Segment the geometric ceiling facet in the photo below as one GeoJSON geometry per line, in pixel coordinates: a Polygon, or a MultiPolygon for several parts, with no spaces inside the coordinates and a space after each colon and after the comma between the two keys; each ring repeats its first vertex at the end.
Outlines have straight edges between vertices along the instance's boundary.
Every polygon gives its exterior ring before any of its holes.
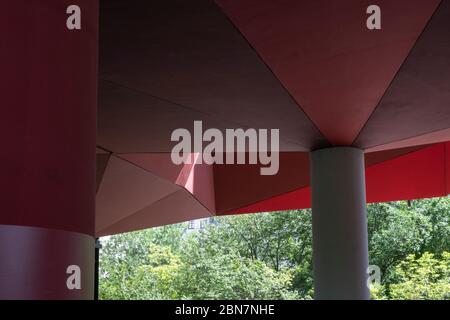
{"type": "Polygon", "coordinates": [[[96,236],[102,236],[150,228],[159,226],[202,218],[211,217],[211,213],[204,207],[184,189],[180,189],[140,210],[105,228],[97,230],[96,236]]]}
{"type": "Polygon", "coordinates": [[[443,142],[450,141],[450,127],[449,129],[439,130],[431,133],[425,134],[411,138],[407,139],[400,140],[393,142],[385,144],[379,145],[365,149],[365,152],[373,152],[394,149],[416,146],[423,146],[429,144],[438,143],[443,142]]]}
{"type": "Polygon", "coordinates": [[[366,169],[366,178],[367,202],[380,202],[445,196],[449,194],[449,186],[446,180],[446,173],[450,168],[450,159],[448,159],[446,153],[450,143],[440,143],[387,161],[381,162],[366,169]]]}
{"type": "Polygon", "coordinates": [[[305,151],[327,145],[326,140],[241,34],[212,0],[199,0],[188,2],[177,0],[158,1],[136,0],[131,3],[121,0],[110,0],[102,2],[100,35],[99,138],[99,144],[116,153],[157,152],[171,152],[170,133],[177,128],[192,128],[193,120],[203,120],[205,128],[212,127],[220,129],[233,128],[280,129],[281,151],[305,151]]]}
{"type": "Polygon", "coordinates": [[[386,92],[383,98],[369,119],[354,145],[363,148],[374,148],[385,144],[403,141],[422,143],[433,143],[450,139],[449,131],[450,125],[450,1],[443,1],[438,8],[394,80],[386,92]]]}
{"type": "Polygon", "coordinates": [[[103,178],[96,196],[96,229],[100,230],[142,209],[174,192],[176,192],[180,187],[164,180],[130,163],[118,158],[113,155],[108,162],[103,178]]]}
{"type": "Polygon", "coordinates": [[[103,178],[103,175],[106,169],[111,154],[109,153],[98,153],[97,151],[96,158],[96,191],[98,191],[100,185],[103,178]]]}
{"type": "Polygon", "coordinates": [[[128,154],[122,154],[116,155],[120,158],[130,162],[146,171],[150,172],[159,177],[173,183],[177,183],[179,177],[185,166],[184,164],[177,165],[172,162],[170,153],[132,153],[128,154]]]}
{"type": "Polygon", "coordinates": [[[264,0],[259,1],[243,0],[217,0],[221,8],[230,18],[328,140],[334,145],[351,145],[378,103],[438,5],[440,1],[413,0],[406,2],[401,1],[381,0],[376,3],[382,9],[382,30],[368,30],[366,26],[366,9],[373,1],[359,1],[324,0],[308,1],[288,0],[284,1],[264,0]]]}
{"type": "Polygon", "coordinates": [[[309,183],[309,154],[302,152],[281,152],[279,155],[279,169],[276,175],[261,175],[260,170],[263,166],[258,164],[252,165],[248,164],[238,165],[214,165],[214,174],[216,205],[216,210],[217,214],[222,214],[229,211],[258,202],[276,195],[286,193],[308,185],[309,183]]]}
{"type": "MultiPolygon", "coordinates": [[[[420,147],[415,150],[411,148],[403,148],[401,152],[392,150],[385,152],[378,152],[366,154],[366,186],[367,202],[370,203],[445,196],[450,194],[450,142],[424,147],[420,147]]],[[[310,197],[310,187],[306,186],[293,191],[271,197],[261,201],[229,211],[223,214],[231,214],[250,213],[311,208],[310,197]]]]}
{"type": "Polygon", "coordinates": [[[214,178],[213,177],[213,166],[203,163],[199,163],[200,158],[199,154],[190,154],[190,164],[175,165],[172,161],[170,153],[158,153],[154,154],[148,153],[143,153],[139,154],[122,154],[117,156],[121,158],[125,159],[143,169],[184,188],[188,191],[207,208],[211,212],[215,212],[214,178]]]}
{"type": "Polygon", "coordinates": [[[132,5],[122,0],[109,0],[102,3],[101,17],[98,125],[96,235],[113,234],[214,215],[305,208],[310,206],[309,151],[336,145],[350,145],[364,150],[368,202],[390,201],[448,194],[450,181],[450,141],[450,0],[411,0],[407,2],[380,0],[376,3],[382,10],[382,30],[369,31],[366,27],[368,0],[296,0],[240,0],[199,0],[187,4],[181,0],[154,1],[135,0],[132,5]],[[200,153],[189,153],[194,163],[174,165],[169,154],[176,143],[169,140],[174,129],[185,128],[193,133],[193,122],[203,121],[203,131],[209,128],[226,129],[280,129],[280,147],[278,173],[274,175],[261,175],[262,164],[204,164],[200,153]]]}

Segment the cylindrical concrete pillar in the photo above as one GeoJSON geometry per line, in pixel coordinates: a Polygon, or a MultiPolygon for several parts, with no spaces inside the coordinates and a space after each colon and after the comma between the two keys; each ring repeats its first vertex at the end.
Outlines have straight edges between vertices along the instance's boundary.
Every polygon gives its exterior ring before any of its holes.
{"type": "Polygon", "coordinates": [[[313,222],[313,262],[316,299],[369,299],[369,291],[367,286],[368,250],[364,162],[364,154],[362,150],[349,147],[336,147],[314,151],[311,155],[312,218],[313,222]]]}
{"type": "Polygon", "coordinates": [[[94,259],[95,162],[98,30],[98,0],[61,1],[47,0],[34,1],[22,0],[7,0],[0,12],[0,68],[1,72],[0,123],[0,299],[93,299],[94,259]]]}

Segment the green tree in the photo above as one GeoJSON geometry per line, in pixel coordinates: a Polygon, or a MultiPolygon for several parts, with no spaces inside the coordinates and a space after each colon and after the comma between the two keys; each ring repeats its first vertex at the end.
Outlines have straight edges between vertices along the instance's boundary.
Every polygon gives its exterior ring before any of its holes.
{"type": "Polygon", "coordinates": [[[370,263],[379,266],[383,273],[383,283],[390,283],[394,267],[406,258],[409,254],[420,255],[426,252],[434,253],[439,255],[444,251],[450,251],[450,198],[446,197],[442,198],[437,198],[412,201],[410,205],[405,201],[391,203],[373,204],[368,206],[369,255],[370,263]]]}
{"type": "MultiPolygon", "coordinates": [[[[293,210],[289,211],[222,217],[216,219],[216,224],[211,225],[203,232],[197,234],[199,243],[208,244],[205,248],[209,254],[213,255],[217,253],[227,254],[234,250],[242,257],[263,262],[269,267],[278,272],[284,272],[288,269],[292,276],[292,289],[304,298],[311,294],[312,286],[312,260],[311,251],[312,231],[310,210],[293,210]]],[[[189,243],[188,247],[196,247],[196,244],[189,243]]]]}
{"type": "Polygon", "coordinates": [[[152,244],[164,245],[174,250],[173,248],[178,248],[185,228],[185,224],[174,225],[115,235],[103,240],[103,247],[100,252],[100,286],[99,291],[101,299],[130,299],[135,296],[133,285],[135,284],[132,279],[135,275],[136,270],[142,266],[148,265],[153,257],[149,255],[149,249],[152,244]]]}
{"type": "Polygon", "coordinates": [[[128,284],[131,299],[177,299],[181,297],[177,287],[179,275],[179,271],[182,265],[179,256],[174,254],[169,246],[163,246],[152,243],[149,245],[148,264],[137,267],[135,271],[129,280],[128,284]]]}
{"type": "Polygon", "coordinates": [[[424,253],[421,257],[417,258],[413,255],[409,255],[406,259],[396,266],[394,273],[395,282],[390,285],[390,298],[395,299],[412,299],[416,300],[441,299],[450,299],[450,252],[444,252],[441,259],[436,259],[432,253],[424,253]]]}
{"type": "Polygon", "coordinates": [[[427,217],[431,225],[431,234],[424,245],[423,250],[438,255],[445,251],[450,251],[450,197],[438,198],[426,199],[418,201],[414,201],[414,210],[419,214],[427,217]]]}
{"type": "MultiPolygon", "coordinates": [[[[102,299],[274,299],[311,298],[313,294],[311,210],[295,210],[291,211],[234,216],[218,217],[202,231],[186,233],[186,223],[113,236],[104,241],[100,263],[101,268],[100,295],[102,299]]],[[[368,205],[369,256],[371,264],[377,264],[382,271],[382,283],[372,286],[371,292],[373,299],[448,299],[448,253],[450,249],[450,197],[442,198],[375,204],[368,205]]]]}
{"type": "Polygon", "coordinates": [[[289,291],[291,283],[291,275],[288,271],[284,272],[277,272],[261,261],[240,256],[239,253],[231,251],[225,254],[218,253],[212,254],[198,246],[196,250],[189,250],[182,258],[183,263],[179,275],[179,291],[184,299],[281,299],[296,298],[295,294],[289,291]]]}

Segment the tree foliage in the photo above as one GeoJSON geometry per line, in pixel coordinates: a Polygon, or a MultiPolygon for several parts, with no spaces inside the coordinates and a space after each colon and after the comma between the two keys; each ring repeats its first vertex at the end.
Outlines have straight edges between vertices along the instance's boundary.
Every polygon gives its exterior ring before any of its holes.
{"type": "MultiPolygon", "coordinates": [[[[203,230],[188,233],[186,223],[113,236],[103,240],[100,265],[101,269],[100,294],[103,299],[310,299],[313,295],[311,212],[307,209],[281,212],[234,216],[218,217],[203,230]]],[[[369,263],[379,266],[382,272],[382,282],[371,287],[372,299],[449,299],[450,203],[449,197],[404,202],[373,204],[368,206],[369,263]]]]}
{"type": "Polygon", "coordinates": [[[437,300],[450,299],[450,252],[443,252],[441,257],[437,258],[431,253],[426,252],[421,256],[417,258],[412,254],[407,256],[405,260],[399,263],[395,268],[393,272],[393,276],[396,281],[389,286],[389,298],[396,299],[430,300],[429,299],[437,300]]]}

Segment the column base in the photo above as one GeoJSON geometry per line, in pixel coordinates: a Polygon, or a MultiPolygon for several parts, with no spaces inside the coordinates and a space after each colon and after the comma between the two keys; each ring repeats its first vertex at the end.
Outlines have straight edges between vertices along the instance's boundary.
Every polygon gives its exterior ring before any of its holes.
{"type": "MultiPolygon", "coordinates": [[[[94,253],[95,241],[94,237],[84,234],[66,231],[24,226],[0,225],[0,299],[52,300],[67,299],[93,299],[94,291],[94,253]],[[67,268],[72,265],[78,266],[80,271],[80,289],[75,288],[69,289],[67,283],[69,277],[75,273],[67,268]]],[[[73,280],[68,282],[75,283],[73,280]]]]}

